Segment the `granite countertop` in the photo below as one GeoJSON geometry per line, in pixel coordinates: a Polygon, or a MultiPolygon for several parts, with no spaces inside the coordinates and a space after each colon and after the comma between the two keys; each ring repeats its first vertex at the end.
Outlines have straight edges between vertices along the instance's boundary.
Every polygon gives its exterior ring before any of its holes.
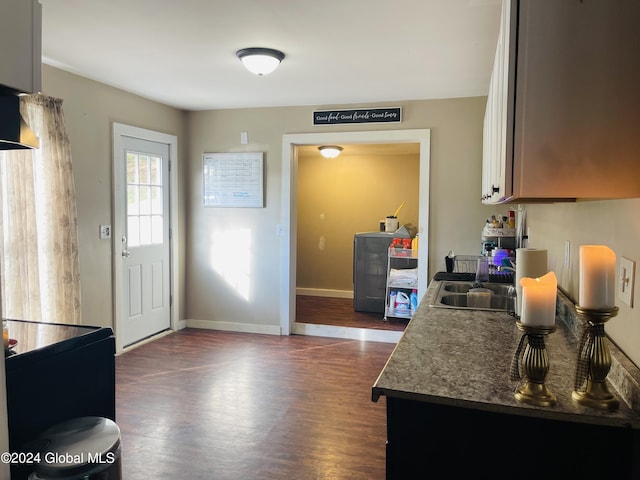
{"type": "Polygon", "coordinates": [[[640,428],[640,371],[609,341],[613,365],[608,377],[610,391],[620,398],[620,409],[612,412],[581,406],[571,399],[574,381],[578,340],[581,327],[575,315],[575,306],[559,291],[556,323],[557,329],[545,339],[550,362],[550,370],[545,383],[557,397],[557,404],[552,407],[538,407],[518,402],[514,397],[516,382],[511,381],[509,372],[511,361],[523,332],[517,326],[513,317],[505,312],[440,308],[430,306],[441,282],[433,279],[420,305],[372,388],[372,400],[377,401],[381,395],[425,402],[503,413],[594,424],[640,428]]]}

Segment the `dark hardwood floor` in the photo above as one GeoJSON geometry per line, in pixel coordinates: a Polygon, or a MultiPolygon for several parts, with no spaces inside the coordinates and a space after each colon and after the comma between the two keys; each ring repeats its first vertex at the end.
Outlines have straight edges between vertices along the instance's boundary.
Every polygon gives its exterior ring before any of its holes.
{"type": "Polygon", "coordinates": [[[404,331],[409,320],[389,317],[385,323],[383,313],[356,312],[353,307],[353,299],[328,297],[296,295],[296,322],[326,325],[331,325],[384,330],[404,331]]]}
{"type": "Polygon", "coordinates": [[[376,403],[371,402],[371,387],[396,344],[306,336],[274,336],[191,329],[186,329],[166,336],[116,357],[116,420],[122,433],[122,466],[124,479],[290,480],[323,479],[375,480],[385,478],[386,413],[384,396],[376,403]]]}

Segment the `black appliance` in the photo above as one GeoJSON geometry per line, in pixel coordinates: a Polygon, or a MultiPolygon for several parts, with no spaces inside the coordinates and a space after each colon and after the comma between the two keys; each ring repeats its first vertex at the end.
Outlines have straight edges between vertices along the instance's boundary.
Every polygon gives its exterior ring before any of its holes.
{"type": "MultiPolygon", "coordinates": [[[[103,417],[115,421],[115,339],[112,328],[7,320],[9,337],[18,342],[9,350],[5,350],[6,385],[7,391],[7,410],[10,452],[20,452],[29,451],[29,445],[45,430],[61,422],[79,417],[92,416],[103,417]]],[[[11,478],[27,478],[34,466],[26,463],[11,464],[11,478]]]]}
{"type": "Polygon", "coordinates": [[[26,123],[20,112],[19,96],[15,94],[3,92],[0,85],[0,150],[30,149],[39,148],[39,139],[26,123]]]}
{"type": "Polygon", "coordinates": [[[355,234],[354,239],[353,273],[354,295],[354,310],[358,311],[384,314],[385,308],[386,282],[388,259],[388,250],[394,238],[409,238],[409,235],[401,235],[394,232],[366,232],[355,234]]]}

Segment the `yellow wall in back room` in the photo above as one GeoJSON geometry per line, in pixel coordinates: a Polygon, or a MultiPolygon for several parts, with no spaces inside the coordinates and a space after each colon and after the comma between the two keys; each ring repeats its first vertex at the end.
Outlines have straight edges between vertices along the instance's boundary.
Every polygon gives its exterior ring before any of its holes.
{"type": "Polygon", "coordinates": [[[297,288],[349,291],[353,291],[353,242],[355,233],[379,231],[379,221],[394,213],[402,203],[406,202],[398,214],[399,225],[410,224],[418,228],[419,186],[419,174],[420,160],[419,153],[403,154],[376,153],[359,155],[343,154],[334,159],[326,159],[315,153],[299,156],[298,173],[297,288]]]}

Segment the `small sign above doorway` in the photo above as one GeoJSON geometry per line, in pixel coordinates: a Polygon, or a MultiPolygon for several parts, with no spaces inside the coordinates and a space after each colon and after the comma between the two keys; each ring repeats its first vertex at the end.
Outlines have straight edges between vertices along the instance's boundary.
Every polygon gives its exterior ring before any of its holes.
{"type": "Polygon", "coordinates": [[[333,110],[323,110],[313,112],[313,124],[316,125],[357,124],[380,123],[401,123],[402,119],[402,107],[390,107],[388,108],[369,108],[355,109],[333,110]]]}

